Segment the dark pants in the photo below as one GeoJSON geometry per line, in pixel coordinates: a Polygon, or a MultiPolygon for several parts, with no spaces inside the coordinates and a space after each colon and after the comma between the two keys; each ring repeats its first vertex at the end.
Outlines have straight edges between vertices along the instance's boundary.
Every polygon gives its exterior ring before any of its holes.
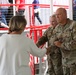
{"type": "Polygon", "coordinates": [[[7,25],[6,17],[8,12],[8,9],[6,8],[0,8],[0,21],[7,25]]]}
{"type": "Polygon", "coordinates": [[[39,15],[38,11],[37,13],[34,13],[34,19],[36,17],[40,23],[41,25],[42,23],[42,22],[39,16],[39,15]]]}

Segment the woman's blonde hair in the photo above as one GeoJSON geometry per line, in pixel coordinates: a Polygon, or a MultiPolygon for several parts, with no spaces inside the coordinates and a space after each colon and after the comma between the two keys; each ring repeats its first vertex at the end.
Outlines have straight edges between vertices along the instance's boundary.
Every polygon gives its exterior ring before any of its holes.
{"type": "Polygon", "coordinates": [[[10,32],[15,31],[17,31],[24,30],[24,29],[26,26],[27,22],[24,16],[14,16],[10,19],[9,24],[9,30],[10,32]]]}

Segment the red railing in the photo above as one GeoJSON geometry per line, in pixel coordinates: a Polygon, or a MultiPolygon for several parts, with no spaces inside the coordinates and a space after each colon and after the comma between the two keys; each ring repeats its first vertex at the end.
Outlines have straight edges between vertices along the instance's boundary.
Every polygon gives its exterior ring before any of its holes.
{"type": "MultiPolygon", "coordinates": [[[[36,42],[38,39],[38,37],[41,37],[43,33],[43,29],[46,29],[51,25],[47,24],[49,25],[38,26],[34,26],[26,27],[25,30],[31,29],[28,31],[30,32],[25,35],[30,38],[30,39],[35,38],[33,39],[35,43],[36,43],[36,42]],[[32,36],[33,33],[34,36],[32,36]]],[[[34,60],[37,60],[36,61],[37,64],[39,62],[37,57],[34,59],[34,58],[31,54],[30,56],[30,60],[29,64],[32,72],[32,75],[35,75],[35,64],[34,66],[35,62],[34,60]]],[[[7,28],[0,28],[1,32],[2,30],[5,31],[9,29],[7,28]]],[[[42,63],[44,60],[45,59],[42,59],[42,63]]]]}
{"type": "MultiPolygon", "coordinates": [[[[29,33],[28,33],[25,35],[31,39],[33,38],[34,42],[35,42],[35,44],[38,39],[38,37],[41,37],[43,33],[42,34],[43,30],[43,29],[47,29],[50,25],[49,24],[38,26],[37,26],[31,22],[34,22],[31,20],[31,16],[34,12],[33,6],[36,5],[38,4],[36,4],[31,5],[33,4],[0,4],[0,6],[13,6],[22,5],[29,6],[29,16],[30,26],[25,28],[25,30],[28,30],[29,28],[29,33]],[[32,14],[30,13],[31,11],[31,7],[32,9],[32,14]],[[33,34],[35,36],[32,36],[32,32],[33,34]]],[[[31,71],[32,71],[32,75],[35,75],[35,68],[34,63],[35,65],[34,60],[35,60],[33,56],[30,56],[30,61],[31,59],[30,63],[31,71]]],[[[50,5],[46,4],[39,4],[38,5],[42,8],[50,8],[50,5]]],[[[0,28],[0,31],[4,31],[8,30],[8,28],[0,28]]],[[[37,64],[38,62],[38,57],[36,60],[37,64]]],[[[33,14],[33,16],[34,16],[34,15],[33,14]]],[[[43,60],[42,59],[42,61],[43,61],[43,60]]]]}

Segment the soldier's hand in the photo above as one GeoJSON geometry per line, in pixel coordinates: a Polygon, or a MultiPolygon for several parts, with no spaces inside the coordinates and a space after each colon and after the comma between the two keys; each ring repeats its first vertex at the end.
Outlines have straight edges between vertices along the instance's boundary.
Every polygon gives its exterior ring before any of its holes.
{"type": "Polygon", "coordinates": [[[55,46],[60,47],[61,47],[61,43],[62,44],[60,41],[56,41],[54,42],[55,46]]]}

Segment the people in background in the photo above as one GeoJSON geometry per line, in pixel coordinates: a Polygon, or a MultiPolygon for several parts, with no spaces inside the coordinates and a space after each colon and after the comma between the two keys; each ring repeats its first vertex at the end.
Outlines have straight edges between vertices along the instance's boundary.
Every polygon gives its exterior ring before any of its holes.
{"type": "MultiPolygon", "coordinates": [[[[6,5],[6,6],[1,5],[0,8],[0,21],[4,23],[6,26],[7,24],[6,17],[8,12],[8,8],[11,7],[6,5]]],[[[0,0],[0,4],[10,4],[8,0],[0,0]]]]}
{"type": "Polygon", "coordinates": [[[15,16],[11,18],[9,24],[9,32],[7,34],[3,34],[0,38],[0,75],[32,75],[29,65],[29,61],[30,55],[31,54],[35,56],[41,57],[44,56],[44,55],[49,53],[50,47],[48,48],[43,49],[43,50],[38,48],[33,41],[33,40],[30,39],[23,34],[21,33],[23,33],[25,28],[26,28],[26,24],[27,24],[26,20],[24,16],[15,16]]]}
{"type": "Polygon", "coordinates": [[[17,5],[16,6],[16,15],[23,16],[24,16],[25,6],[25,0],[16,0],[16,4],[19,4],[17,5]],[[21,6],[21,4],[22,4],[22,5],[21,6]]]}
{"type": "Polygon", "coordinates": [[[32,3],[32,4],[35,4],[33,8],[34,8],[33,22],[35,23],[35,16],[37,18],[40,24],[42,24],[42,20],[40,19],[39,14],[40,14],[40,6],[38,5],[39,4],[39,0],[34,0],[32,3]],[[36,5],[37,4],[37,5],[36,5]]]}
{"type": "Polygon", "coordinates": [[[68,18],[67,17],[67,13],[65,9],[63,8],[58,8],[56,11],[56,17],[58,24],[54,31],[55,36],[52,38],[54,38],[58,39],[54,41],[54,45],[57,47],[59,47],[62,53],[62,59],[63,69],[64,75],[76,75],[76,21],[71,20],[68,18]]]}
{"type": "Polygon", "coordinates": [[[47,42],[48,42],[48,46],[52,47],[50,49],[50,51],[48,55],[47,54],[48,66],[48,70],[47,71],[49,75],[63,75],[62,62],[62,55],[60,49],[54,45],[53,44],[54,39],[53,36],[54,36],[53,32],[56,27],[58,23],[57,22],[56,17],[57,16],[54,15],[50,16],[50,27],[47,29],[46,30],[41,38],[37,41],[36,45],[39,47],[47,42]]]}

